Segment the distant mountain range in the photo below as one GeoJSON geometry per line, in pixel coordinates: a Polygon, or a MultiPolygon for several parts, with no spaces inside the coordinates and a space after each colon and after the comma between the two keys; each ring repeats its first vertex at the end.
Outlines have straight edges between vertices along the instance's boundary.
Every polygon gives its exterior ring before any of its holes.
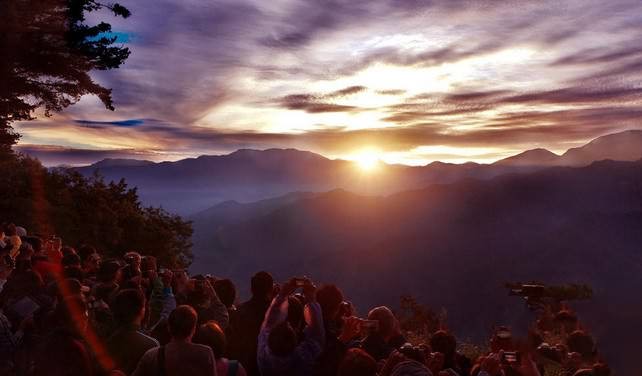
{"type": "Polygon", "coordinates": [[[562,155],[555,154],[545,149],[537,149],[529,150],[519,154],[499,161],[495,163],[496,165],[513,166],[585,166],[595,161],[605,160],[628,161],[635,161],[642,158],[642,131],[633,130],[604,136],[595,139],[584,146],[570,149],[562,155]]]}
{"type": "Polygon", "coordinates": [[[360,173],[352,162],[341,160],[332,160],[310,152],[291,149],[271,149],[262,151],[245,149],[227,155],[215,156],[204,156],[177,161],[158,163],[127,159],[107,159],[88,166],[74,169],[85,175],[90,175],[97,171],[108,180],[126,179],[131,186],[137,186],[143,203],[149,205],[160,206],[182,215],[192,214],[224,201],[251,202],[299,191],[320,192],[340,188],[362,194],[381,195],[424,187],[431,184],[452,182],[466,178],[486,179],[512,172],[528,172],[551,166],[583,166],[595,161],[607,159],[627,161],[640,159],[642,155],[642,131],[628,131],[601,137],[580,148],[571,149],[560,157],[543,149],[531,150],[489,165],[472,163],[454,164],[436,162],[423,166],[414,167],[382,164],[380,170],[371,174],[360,173]]]}

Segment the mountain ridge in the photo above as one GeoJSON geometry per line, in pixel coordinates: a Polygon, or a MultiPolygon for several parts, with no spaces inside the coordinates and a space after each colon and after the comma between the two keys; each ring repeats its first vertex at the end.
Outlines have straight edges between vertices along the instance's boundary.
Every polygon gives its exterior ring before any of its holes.
{"type": "Polygon", "coordinates": [[[546,166],[553,165],[557,161],[560,156],[544,148],[538,148],[534,149],[530,149],[510,157],[502,159],[493,164],[500,165],[525,166],[546,166]]]}
{"type": "Polygon", "coordinates": [[[473,162],[454,164],[435,161],[424,166],[413,166],[380,164],[376,170],[367,173],[359,169],[355,163],[339,159],[330,159],[312,152],[293,149],[242,149],[227,155],[202,156],[180,160],[175,162],[143,163],[126,160],[112,160],[74,169],[86,176],[92,176],[96,171],[108,180],[118,181],[124,177],[130,186],[137,187],[144,205],[161,206],[170,211],[182,215],[190,215],[227,200],[235,200],[242,204],[280,196],[297,191],[322,192],[337,188],[370,195],[385,195],[438,183],[448,183],[467,178],[486,179],[508,173],[525,173],[552,166],[581,166],[600,159],[615,159],[632,160],[642,157],[642,131],[628,131],[598,138],[581,148],[572,149],[560,156],[541,149],[527,151],[492,164],[478,164],[473,162]],[[618,149],[617,144],[625,145],[618,149]]]}
{"type": "MultiPolygon", "coordinates": [[[[342,159],[330,159],[320,154],[309,151],[292,148],[274,148],[262,149],[242,148],[227,154],[220,154],[214,155],[206,154],[195,157],[187,158],[174,161],[169,161],[155,162],[130,158],[107,158],[85,166],[76,166],[72,168],[81,169],[93,167],[101,167],[100,162],[109,161],[108,167],[118,166],[119,160],[126,164],[130,161],[140,161],[146,164],[173,164],[187,161],[220,157],[237,157],[262,156],[277,153],[285,153],[302,155],[306,155],[314,159],[319,159],[329,161],[347,161],[342,159]]],[[[543,148],[528,149],[509,157],[501,159],[490,164],[500,164],[505,161],[522,156],[528,156],[545,152],[552,157],[567,158],[578,152],[583,152],[583,149],[590,148],[594,150],[594,146],[601,145],[614,141],[619,144],[626,143],[633,143],[635,147],[642,145],[642,130],[627,130],[619,132],[604,135],[595,138],[581,146],[569,149],[560,155],[543,148]],[[634,142],[626,139],[634,136],[634,142]]],[[[433,161],[423,165],[414,167],[426,167],[438,165],[465,165],[469,164],[478,165],[487,165],[475,162],[453,163],[438,161],[433,161]]],[[[600,159],[629,160],[636,160],[642,157],[642,150],[639,154],[632,158],[620,154],[620,158],[626,158],[628,159],[609,158],[606,156],[600,159]]],[[[594,159],[587,162],[587,164],[599,159],[594,159]]]]}

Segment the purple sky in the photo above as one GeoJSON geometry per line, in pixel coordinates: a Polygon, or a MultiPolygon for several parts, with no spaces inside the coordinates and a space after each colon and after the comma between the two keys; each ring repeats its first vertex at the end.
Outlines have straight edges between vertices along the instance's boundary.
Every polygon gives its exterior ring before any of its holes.
{"type": "Polygon", "coordinates": [[[18,148],[42,159],[45,164],[85,164],[107,157],[172,160],[203,154],[222,154],[241,148],[291,147],[313,151],[330,157],[357,158],[365,154],[393,163],[422,164],[435,160],[490,162],[526,149],[544,147],[558,153],[596,137],[621,130],[642,128],[642,1],[475,1],[451,0],[429,1],[397,0],[379,1],[121,0],[134,14],[124,21],[104,15],[133,52],[121,69],[94,74],[97,80],[113,90],[116,112],[107,111],[91,96],[51,118],[18,124],[17,129],[24,135],[18,148]]]}

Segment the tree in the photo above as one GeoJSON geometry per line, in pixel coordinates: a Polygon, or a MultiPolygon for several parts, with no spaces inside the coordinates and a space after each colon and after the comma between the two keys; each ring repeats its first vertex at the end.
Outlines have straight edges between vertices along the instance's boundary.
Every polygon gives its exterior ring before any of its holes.
{"type": "Polygon", "coordinates": [[[110,90],[93,81],[88,72],[95,70],[117,69],[127,58],[130,52],[128,48],[115,45],[117,38],[110,34],[112,26],[104,21],[92,26],[86,24],[85,14],[107,8],[115,15],[126,18],[131,13],[120,4],[106,4],[93,0],[0,0],[0,12],[2,19],[0,26],[0,109],[0,152],[9,152],[20,136],[11,129],[11,122],[34,119],[35,110],[42,109],[46,117],[78,101],[83,95],[92,94],[98,96],[107,109],[114,110],[110,90]]]}
{"type": "Polygon", "coordinates": [[[416,301],[415,297],[408,295],[403,295],[400,299],[400,309],[397,313],[397,317],[400,323],[401,329],[405,331],[410,332],[415,336],[425,339],[444,325],[445,321],[444,315],[438,314],[416,301]]]}
{"type": "Polygon", "coordinates": [[[120,256],[131,250],[157,257],[159,264],[167,267],[186,266],[191,262],[191,223],[184,220],[159,208],[146,208],[141,205],[135,188],[129,188],[124,181],[106,183],[100,176],[87,178],[76,172],[66,169],[48,170],[36,160],[19,154],[12,158],[0,160],[0,219],[25,226],[31,234],[38,234],[45,238],[52,235],[59,235],[67,245],[78,246],[84,244],[95,246],[107,257],[120,256]]]}

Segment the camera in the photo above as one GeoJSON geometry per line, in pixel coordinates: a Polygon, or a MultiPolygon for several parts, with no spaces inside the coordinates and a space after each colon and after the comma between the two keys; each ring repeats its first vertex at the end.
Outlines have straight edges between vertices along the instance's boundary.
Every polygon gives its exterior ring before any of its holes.
{"type": "Polygon", "coordinates": [[[561,364],[566,354],[566,352],[561,349],[557,348],[556,346],[552,346],[547,343],[543,343],[537,347],[537,352],[540,356],[550,360],[561,364]]]}
{"type": "Polygon", "coordinates": [[[379,329],[379,321],[375,320],[365,320],[365,319],[360,321],[360,325],[361,329],[363,329],[371,331],[375,331],[379,329]]]}
{"type": "Polygon", "coordinates": [[[195,277],[194,275],[193,282],[194,290],[199,293],[204,291],[205,289],[205,285],[206,281],[204,276],[200,275],[196,275],[195,277]]]}
{"type": "Polygon", "coordinates": [[[306,281],[306,279],[301,277],[296,277],[298,278],[294,278],[294,280],[296,287],[303,287],[305,285],[306,281]]]}
{"type": "Polygon", "coordinates": [[[425,349],[419,346],[414,346],[409,343],[405,343],[398,351],[409,359],[417,361],[421,363],[425,363],[425,349]]]}
{"type": "Polygon", "coordinates": [[[516,351],[512,352],[513,351],[505,351],[503,354],[502,358],[502,362],[506,364],[519,364],[520,362],[520,353],[516,351]]]}

